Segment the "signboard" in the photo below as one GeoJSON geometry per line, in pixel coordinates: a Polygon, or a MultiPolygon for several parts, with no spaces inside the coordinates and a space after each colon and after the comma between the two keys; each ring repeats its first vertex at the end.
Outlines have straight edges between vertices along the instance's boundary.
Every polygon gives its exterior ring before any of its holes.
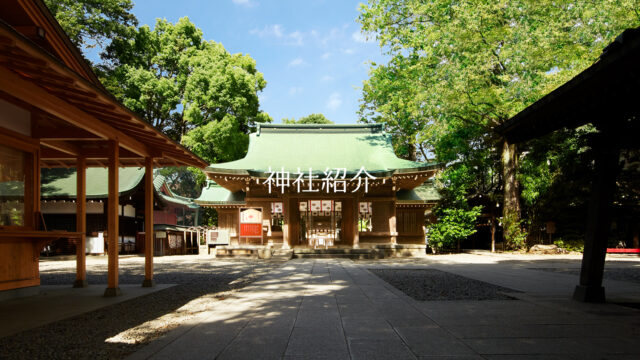
{"type": "Polygon", "coordinates": [[[262,212],[260,209],[250,208],[245,209],[241,209],[240,214],[240,237],[262,237],[262,212]]]}
{"type": "Polygon", "coordinates": [[[240,236],[243,237],[262,237],[262,224],[260,223],[241,223],[240,226],[240,236]]]}
{"type": "Polygon", "coordinates": [[[304,212],[308,211],[308,202],[306,201],[300,201],[299,204],[299,210],[300,212],[304,212]]]}
{"type": "Polygon", "coordinates": [[[261,224],[262,220],[262,214],[260,210],[251,208],[252,209],[242,209],[240,215],[240,222],[243,223],[256,223],[261,224]]]}
{"type": "Polygon", "coordinates": [[[327,212],[328,210],[328,212],[332,211],[332,201],[330,200],[322,200],[321,203],[321,210],[327,212]]]}
{"type": "Polygon", "coordinates": [[[341,202],[337,201],[335,202],[334,203],[334,211],[339,212],[341,212],[341,204],[342,206],[341,202]]]}
{"type": "Polygon", "coordinates": [[[319,200],[311,200],[310,203],[310,211],[314,212],[321,211],[321,201],[319,200]]]}
{"type": "Polygon", "coordinates": [[[271,204],[272,208],[272,213],[283,213],[283,203],[281,202],[274,202],[271,204]]]}

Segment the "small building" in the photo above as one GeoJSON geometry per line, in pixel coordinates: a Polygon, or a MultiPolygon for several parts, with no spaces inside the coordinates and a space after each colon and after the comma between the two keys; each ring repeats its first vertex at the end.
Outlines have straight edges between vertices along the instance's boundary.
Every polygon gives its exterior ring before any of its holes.
{"type": "Polygon", "coordinates": [[[200,197],[194,201],[204,207],[214,207],[218,213],[218,230],[228,233],[231,247],[271,245],[286,248],[375,248],[415,250],[424,253],[425,243],[425,214],[440,199],[431,180],[442,167],[440,164],[417,162],[398,158],[393,151],[390,135],[385,133],[381,125],[286,125],[260,124],[256,133],[251,134],[248,152],[244,158],[236,161],[211,165],[205,169],[209,180],[200,197]]]}
{"type": "MultiPolygon", "coordinates": [[[[119,186],[119,241],[120,253],[144,253],[144,180],[145,172],[144,168],[129,167],[120,169],[119,186]]],[[[155,254],[160,255],[171,253],[186,254],[186,246],[184,233],[191,232],[190,228],[199,225],[199,206],[191,199],[179,196],[172,192],[163,175],[154,173],[154,228],[162,234],[175,231],[178,225],[181,229],[179,233],[180,243],[172,242],[172,248],[184,249],[184,251],[163,251],[167,247],[155,248],[155,254]]],[[[41,208],[45,227],[51,230],[73,231],[76,227],[76,169],[42,169],[41,208]]],[[[104,243],[107,226],[105,211],[108,202],[107,183],[107,168],[90,168],[86,170],[87,186],[86,194],[87,230],[86,253],[105,253],[104,243]]],[[[55,254],[73,254],[76,248],[71,242],[61,239],[50,246],[49,251],[55,254]]]]}
{"type": "MultiPolygon", "coordinates": [[[[105,177],[109,202],[104,211],[107,223],[107,241],[112,249],[118,248],[119,220],[119,173],[121,167],[145,167],[146,180],[150,185],[146,187],[144,206],[145,229],[153,230],[153,206],[152,175],[154,167],[171,166],[207,166],[204,161],[160,132],[121,104],[106,91],[80,52],[73,44],[41,0],[20,1],[16,0],[0,1],[0,291],[22,293],[24,288],[35,290],[40,283],[39,272],[39,255],[44,246],[59,239],[71,239],[78,244],[76,256],[76,287],[87,286],[85,249],[86,219],[86,170],[92,167],[108,167],[105,177]],[[41,206],[41,168],[75,168],[79,175],[77,179],[76,226],[75,231],[52,231],[44,228],[41,206]]],[[[118,251],[109,251],[106,297],[120,294],[118,271],[118,251]]],[[[149,238],[145,254],[145,278],[142,286],[153,286],[153,244],[149,238]]]]}

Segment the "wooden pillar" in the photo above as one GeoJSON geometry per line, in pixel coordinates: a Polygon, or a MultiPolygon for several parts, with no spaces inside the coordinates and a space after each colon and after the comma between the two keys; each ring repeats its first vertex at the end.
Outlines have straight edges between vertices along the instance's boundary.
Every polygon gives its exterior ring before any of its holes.
{"type": "Polygon", "coordinates": [[[152,287],[156,285],[153,278],[153,262],[154,244],[153,240],[154,236],[154,221],[153,217],[154,203],[153,160],[151,157],[146,157],[145,160],[145,217],[144,223],[145,231],[145,278],[142,285],[144,287],[152,287]]]}
{"type": "Polygon", "coordinates": [[[107,212],[108,226],[107,230],[108,234],[108,285],[103,296],[107,297],[116,296],[121,294],[118,284],[118,260],[119,246],[118,242],[119,232],[119,144],[117,140],[109,140],[108,176],[108,201],[107,212]]]}
{"type": "Polygon", "coordinates": [[[390,238],[392,246],[395,246],[397,243],[397,226],[396,201],[392,201],[394,202],[391,202],[391,209],[390,213],[389,224],[390,238]]]}
{"type": "Polygon", "coordinates": [[[76,278],[73,287],[78,288],[88,287],[86,275],[86,199],[86,159],[83,157],[78,157],[76,163],[77,176],[76,207],[76,232],[82,233],[81,234],[80,238],[76,240],[76,278]]]}
{"type": "Polygon", "coordinates": [[[283,195],[283,211],[284,215],[283,234],[283,249],[291,249],[291,228],[292,230],[291,221],[292,217],[291,216],[292,211],[291,210],[290,201],[290,197],[287,195],[283,195]]]}
{"type": "Polygon", "coordinates": [[[615,135],[602,130],[597,145],[593,147],[596,153],[594,177],[591,187],[591,192],[587,218],[587,227],[585,237],[585,245],[580,276],[580,283],[575,289],[573,296],[574,300],[586,302],[605,302],[605,293],[602,281],[605,262],[607,242],[610,228],[610,209],[615,189],[615,181],[619,168],[619,149],[616,145],[615,135]]]}

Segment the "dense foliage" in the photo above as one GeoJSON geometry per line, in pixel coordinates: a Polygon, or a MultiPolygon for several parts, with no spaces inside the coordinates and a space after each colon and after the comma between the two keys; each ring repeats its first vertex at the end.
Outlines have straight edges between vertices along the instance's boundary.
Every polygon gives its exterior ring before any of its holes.
{"type": "Polygon", "coordinates": [[[287,118],[283,118],[282,121],[283,124],[334,124],[334,122],[326,118],[323,114],[319,113],[314,113],[307,116],[302,117],[297,120],[293,118],[289,119],[287,118]]]}
{"type": "MultiPolygon", "coordinates": [[[[483,206],[483,212],[496,217],[494,209],[501,206],[503,233],[508,247],[521,248],[528,233],[537,233],[545,221],[555,220],[559,223],[566,214],[552,214],[550,209],[562,210],[572,207],[582,211],[584,205],[585,177],[573,177],[589,171],[590,152],[585,144],[590,128],[561,132],[518,147],[509,143],[495,131],[496,127],[596,61],[602,49],[626,28],[640,25],[638,0],[611,0],[598,2],[506,0],[499,1],[399,0],[372,0],[361,6],[359,19],[363,31],[375,37],[390,59],[387,64],[372,64],[369,78],[364,84],[360,113],[361,121],[383,123],[393,135],[397,151],[409,158],[432,158],[452,166],[464,165],[466,196],[469,202],[483,206]]],[[[466,208],[455,203],[441,205],[441,214],[455,213],[466,208]]],[[[559,228],[569,229],[574,219],[567,219],[559,228]]]]}
{"type": "Polygon", "coordinates": [[[73,0],[43,0],[46,5],[65,31],[73,43],[79,48],[91,48],[97,46],[106,46],[110,39],[128,37],[130,28],[137,25],[137,19],[131,12],[133,5],[132,0],[87,0],[83,1],[73,0]]]}

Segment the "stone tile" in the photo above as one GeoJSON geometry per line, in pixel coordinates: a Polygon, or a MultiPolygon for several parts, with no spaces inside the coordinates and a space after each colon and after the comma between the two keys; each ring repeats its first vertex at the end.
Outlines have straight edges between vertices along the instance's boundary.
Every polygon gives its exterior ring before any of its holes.
{"type": "MultiPolygon", "coordinates": [[[[610,336],[619,332],[619,327],[605,324],[583,324],[579,325],[573,324],[520,324],[506,323],[504,324],[478,325],[459,325],[443,326],[449,331],[456,336],[460,338],[520,338],[524,337],[543,338],[595,338],[602,337],[603,334],[610,336]]],[[[620,336],[625,336],[621,332],[620,336]]]]}
{"type": "Polygon", "coordinates": [[[416,355],[421,356],[450,355],[476,355],[476,353],[461,341],[456,338],[441,328],[432,326],[397,327],[393,326],[400,335],[404,341],[416,355]]]}
{"type": "Polygon", "coordinates": [[[389,323],[381,319],[372,318],[368,318],[358,318],[342,319],[342,326],[346,336],[349,339],[390,339],[397,338],[397,335],[389,323]]]}
{"type": "Polygon", "coordinates": [[[470,339],[464,340],[468,345],[480,354],[503,355],[532,354],[547,355],[577,355],[599,353],[597,348],[586,343],[576,339],[560,338],[491,338],[487,339],[470,339]]]}
{"type": "Polygon", "coordinates": [[[234,339],[246,323],[223,324],[216,322],[202,324],[195,327],[178,338],[152,356],[153,359],[201,359],[207,357],[214,358],[223,351],[228,344],[234,339]]]}
{"type": "Polygon", "coordinates": [[[392,359],[396,360],[409,359],[413,360],[417,358],[412,353],[398,337],[382,340],[380,339],[348,339],[350,355],[353,360],[359,360],[392,359]]]}
{"type": "Polygon", "coordinates": [[[223,353],[215,358],[220,360],[233,359],[281,359],[285,353],[290,333],[288,332],[281,334],[266,333],[258,334],[247,334],[244,336],[241,334],[225,349],[223,353]]]}
{"type": "Polygon", "coordinates": [[[341,328],[302,327],[295,327],[291,335],[285,354],[285,356],[295,355],[312,356],[321,354],[324,356],[349,357],[345,338],[341,328]]]}

